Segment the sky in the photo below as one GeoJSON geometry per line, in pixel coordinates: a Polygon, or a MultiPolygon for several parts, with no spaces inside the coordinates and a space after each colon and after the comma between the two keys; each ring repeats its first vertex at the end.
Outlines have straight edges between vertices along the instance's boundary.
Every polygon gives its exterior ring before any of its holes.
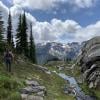
{"type": "Polygon", "coordinates": [[[33,33],[35,41],[36,42],[43,42],[54,41],[66,43],[69,42],[80,42],[85,41],[91,38],[96,36],[100,36],[100,10],[99,12],[100,6],[100,0],[0,0],[0,10],[1,12],[2,10],[4,18],[6,24],[7,22],[7,17],[9,10],[10,9],[12,16],[13,25],[14,35],[16,34],[15,30],[16,30],[18,20],[18,16],[24,11],[26,11],[26,15],[27,17],[28,23],[32,22],[33,26],[33,33]]]}

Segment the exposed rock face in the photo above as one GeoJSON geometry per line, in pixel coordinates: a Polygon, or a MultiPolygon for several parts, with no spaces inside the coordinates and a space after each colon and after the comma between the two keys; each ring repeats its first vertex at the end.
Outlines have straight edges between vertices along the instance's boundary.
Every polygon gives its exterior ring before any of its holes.
{"type": "Polygon", "coordinates": [[[80,58],[79,62],[81,66],[81,70],[83,73],[83,75],[88,84],[90,88],[96,88],[100,87],[100,36],[96,37],[92,39],[87,41],[83,47],[82,50],[80,57],[80,58]]]}

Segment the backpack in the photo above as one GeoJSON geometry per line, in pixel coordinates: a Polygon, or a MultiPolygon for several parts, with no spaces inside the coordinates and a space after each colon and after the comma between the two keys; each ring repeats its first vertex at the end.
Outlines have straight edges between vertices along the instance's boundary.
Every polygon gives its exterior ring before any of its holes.
{"type": "Polygon", "coordinates": [[[6,52],[5,55],[5,59],[8,60],[12,60],[12,54],[10,52],[6,52]]]}

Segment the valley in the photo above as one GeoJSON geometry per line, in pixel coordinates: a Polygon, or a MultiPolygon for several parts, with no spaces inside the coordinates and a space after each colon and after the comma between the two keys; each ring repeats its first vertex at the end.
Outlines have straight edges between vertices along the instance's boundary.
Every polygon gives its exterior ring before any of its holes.
{"type": "Polygon", "coordinates": [[[100,5],[99,0],[0,0],[0,100],[100,100],[100,20],[99,11],[100,5]]]}

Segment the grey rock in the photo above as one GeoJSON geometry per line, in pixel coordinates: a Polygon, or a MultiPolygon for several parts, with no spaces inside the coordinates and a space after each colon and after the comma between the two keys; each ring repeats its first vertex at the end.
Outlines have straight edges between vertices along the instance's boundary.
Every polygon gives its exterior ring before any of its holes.
{"type": "Polygon", "coordinates": [[[43,100],[43,97],[39,96],[37,96],[29,95],[27,99],[28,100],[43,100]]]}
{"type": "Polygon", "coordinates": [[[39,96],[44,97],[45,96],[44,91],[41,91],[36,94],[39,96]]]}
{"type": "Polygon", "coordinates": [[[89,87],[89,88],[93,88],[94,84],[93,86],[93,82],[90,82],[89,87]]]}
{"type": "Polygon", "coordinates": [[[28,96],[28,94],[21,94],[21,96],[22,100],[27,100],[28,96]]]}
{"type": "Polygon", "coordinates": [[[77,79],[78,83],[81,84],[85,81],[84,80],[83,75],[80,75],[77,79]]]}
{"type": "Polygon", "coordinates": [[[21,94],[22,100],[43,100],[43,97],[39,96],[30,95],[26,94],[21,94]]]}
{"type": "Polygon", "coordinates": [[[87,82],[89,86],[89,88],[96,88],[100,86],[99,83],[100,85],[100,36],[96,36],[98,37],[92,38],[92,39],[87,41],[83,47],[81,51],[81,53],[79,59],[77,60],[79,63],[81,67],[82,65],[81,70],[82,72],[84,77],[87,82]]]}
{"type": "Polygon", "coordinates": [[[28,86],[26,87],[20,90],[22,91],[19,92],[27,94],[36,93],[41,91],[45,91],[47,89],[43,86],[28,86]]]}
{"type": "Polygon", "coordinates": [[[28,86],[26,87],[22,89],[21,88],[21,93],[28,94],[34,93],[40,91],[36,88],[34,88],[30,86],[28,86]]]}
{"type": "Polygon", "coordinates": [[[32,80],[26,80],[26,85],[38,86],[40,84],[36,81],[32,80]]]}
{"type": "Polygon", "coordinates": [[[52,73],[49,71],[44,72],[50,75],[52,73]]]}
{"type": "Polygon", "coordinates": [[[43,100],[43,98],[46,95],[46,87],[45,86],[41,86],[37,81],[34,81],[34,80],[26,80],[26,85],[28,86],[20,90],[21,98],[22,98],[22,100],[43,100]],[[33,94],[35,94],[33,95],[33,94]],[[36,95],[34,96],[34,95],[36,95]]]}
{"type": "Polygon", "coordinates": [[[38,86],[36,87],[40,90],[46,90],[46,87],[44,86],[38,86]]]}

